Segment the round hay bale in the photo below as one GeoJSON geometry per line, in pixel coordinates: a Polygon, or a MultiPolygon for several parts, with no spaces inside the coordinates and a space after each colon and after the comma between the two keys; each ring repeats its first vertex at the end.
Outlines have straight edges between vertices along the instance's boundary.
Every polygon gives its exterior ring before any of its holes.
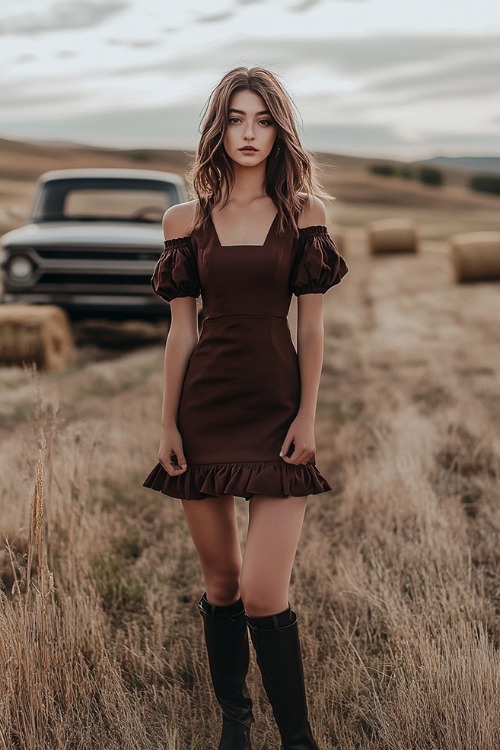
{"type": "Polygon", "coordinates": [[[449,251],[456,282],[466,282],[500,280],[500,232],[492,231],[478,231],[451,236],[449,243],[449,251]]]}
{"type": "Polygon", "coordinates": [[[24,363],[35,363],[39,370],[56,371],[62,370],[72,361],[74,354],[74,346],[71,328],[67,315],[61,308],[54,306],[38,306],[25,304],[0,305],[0,365],[18,365],[24,363]]]}
{"type": "Polygon", "coordinates": [[[389,254],[412,253],[418,252],[418,237],[414,222],[410,219],[402,218],[391,218],[372,221],[368,227],[368,236],[369,252],[374,255],[379,254],[389,254]]]}

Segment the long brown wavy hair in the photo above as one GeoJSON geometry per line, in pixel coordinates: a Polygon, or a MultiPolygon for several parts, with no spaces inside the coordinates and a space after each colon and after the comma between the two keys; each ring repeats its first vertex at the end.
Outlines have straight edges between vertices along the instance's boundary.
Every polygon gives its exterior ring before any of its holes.
{"type": "Polygon", "coordinates": [[[288,94],[275,75],[262,67],[237,67],[226,73],[212,91],[202,112],[200,131],[201,135],[192,169],[188,177],[193,193],[198,198],[192,230],[203,226],[208,219],[214,206],[222,202],[221,208],[227,204],[234,181],[233,165],[224,148],[223,141],[229,119],[229,104],[232,95],[241,90],[250,90],[261,96],[277,126],[276,141],[266,163],[266,192],[276,206],[279,216],[279,232],[291,225],[298,233],[298,218],[309,194],[328,200],[332,198],[320,185],[316,175],[317,165],[312,155],[303,148],[298,134],[293,104],[288,94]]]}

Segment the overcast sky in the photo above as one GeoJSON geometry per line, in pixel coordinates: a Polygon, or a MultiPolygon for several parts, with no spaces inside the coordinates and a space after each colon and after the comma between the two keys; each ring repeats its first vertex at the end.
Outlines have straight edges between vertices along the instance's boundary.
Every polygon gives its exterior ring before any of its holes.
{"type": "Polygon", "coordinates": [[[441,155],[500,155],[500,1],[492,0],[288,0],[3,0],[0,9],[0,136],[75,141],[100,145],[194,149],[197,142],[200,113],[210,92],[223,73],[237,65],[263,65],[278,73],[302,115],[302,137],[307,148],[348,154],[412,159],[441,155]]]}

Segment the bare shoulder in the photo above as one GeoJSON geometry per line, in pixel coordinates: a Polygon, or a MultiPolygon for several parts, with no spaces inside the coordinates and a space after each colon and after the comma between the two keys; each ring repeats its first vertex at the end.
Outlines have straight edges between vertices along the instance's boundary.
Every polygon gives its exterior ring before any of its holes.
{"type": "Polygon", "coordinates": [[[165,240],[181,238],[189,235],[191,227],[193,223],[194,216],[197,200],[193,200],[187,202],[176,204],[170,207],[163,216],[162,222],[162,226],[165,240]]]}
{"type": "Polygon", "coordinates": [[[312,194],[300,193],[301,197],[307,198],[298,220],[298,224],[299,228],[304,228],[310,226],[322,226],[326,225],[326,209],[322,200],[312,194]]]}

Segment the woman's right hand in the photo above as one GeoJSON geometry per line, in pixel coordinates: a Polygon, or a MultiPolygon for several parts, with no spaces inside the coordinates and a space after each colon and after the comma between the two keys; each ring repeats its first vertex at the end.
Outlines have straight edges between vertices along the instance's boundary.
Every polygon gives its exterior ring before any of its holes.
{"type": "Polygon", "coordinates": [[[187,465],[183,450],[182,438],[176,426],[171,426],[162,428],[158,457],[159,462],[165,469],[170,476],[174,476],[179,475],[186,471],[187,465]],[[177,466],[173,461],[177,460],[177,466]]]}

